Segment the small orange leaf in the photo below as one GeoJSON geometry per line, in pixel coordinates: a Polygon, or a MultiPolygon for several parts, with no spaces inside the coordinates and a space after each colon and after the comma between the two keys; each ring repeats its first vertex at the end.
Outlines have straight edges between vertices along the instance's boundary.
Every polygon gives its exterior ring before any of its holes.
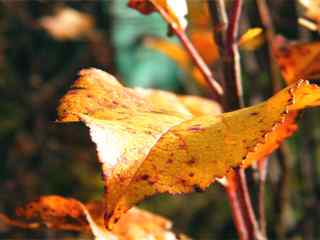
{"type": "MultiPolygon", "coordinates": [[[[202,86],[207,86],[207,83],[203,75],[200,71],[198,67],[195,66],[189,54],[180,44],[165,40],[160,38],[149,37],[145,39],[145,46],[155,50],[165,55],[171,59],[187,74],[195,79],[202,86]]],[[[203,58],[207,64],[212,64],[219,58],[219,53],[216,45],[213,39],[212,33],[208,31],[192,31],[190,35],[191,40],[195,47],[203,58]],[[210,49],[210,51],[207,50],[210,49]]]]}
{"type": "Polygon", "coordinates": [[[260,28],[250,28],[240,37],[239,42],[239,46],[243,49],[251,51],[256,49],[260,47],[263,43],[264,41],[263,30],[260,28]]]}
{"type": "Polygon", "coordinates": [[[320,63],[319,65],[320,57],[320,42],[313,42],[309,43],[282,43],[279,47],[278,43],[273,45],[277,46],[274,50],[274,56],[279,65],[282,74],[284,78],[288,84],[298,81],[300,78],[311,79],[317,79],[320,75],[320,63]]]}
{"type": "Polygon", "coordinates": [[[187,27],[187,21],[185,18],[188,12],[187,5],[185,0],[173,1],[175,0],[129,0],[128,5],[128,7],[135,9],[141,13],[146,15],[159,11],[164,11],[167,15],[169,19],[169,23],[179,28],[184,29],[187,27]]]}
{"type": "Polygon", "coordinates": [[[190,38],[195,47],[199,52],[200,56],[201,55],[207,64],[212,64],[218,60],[219,56],[219,51],[214,39],[212,32],[213,31],[205,30],[199,30],[195,31],[191,31],[190,34],[190,38]]]}
{"type": "Polygon", "coordinates": [[[130,0],[128,3],[128,7],[138,10],[141,13],[146,15],[150,14],[157,11],[156,10],[156,9],[151,1],[141,0],[130,0]]]}
{"type": "Polygon", "coordinates": [[[145,94],[123,87],[111,76],[99,70],[91,69],[81,71],[79,79],[61,101],[58,111],[60,121],[81,120],[89,127],[92,139],[97,145],[97,150],[103,169],[105,184],[106,211],[105,216],[106,226],[112,228],[119,220],[123,213],[147,197],[159,193],[167,192],[173,194],[190,192],[196,189],[204,189],[217,179],[225,176],[232,168],[249,166],[254,162],[266,156],[276,149],[283,140],[291,135],[296,129],[295,118],[299,110],[307,107],[319,105],[320,88],[316,85],[302,80],[284,89],[268,100],[257,105],[239,110],[218,115],[200,115],[205,112],[200,111],[198,116],[192,116],[188,114],[181,114],[181,104],[176,110],[171,106],[148,99],[145,94]]]}
{"type": "Polygon", "coordinates": [[[119,224],[110,232],[104,228],[103,219],[104,203],[97,201],[91,202],[84,204],[75,199],[52,195],[39,197],[41,198],[17,209],[17,213],[15,219],[11,219],[0,213],[0,220],[6,224],[17,227],[22,228],[36,229],[44,225],[51,229],[77,231],[86,233],[91,231],[95,238],[101,240],[109,239],[120,240],[137,240],[150,238],[155,239],[170,239],[174,240],[178,238],[170,231],[172,224],[170,221],[162,217],[137,208],[133,208],[121,219],[119,224]]]}
{"type": "Polygon", "coordinates": [[[192,29],[210,29],[212,28],[211,19],[209,11],[207,2],[205,1],[200,1],[188,0],[187,2],[189,10],[188,19],[189,25],[190,23],[192,29]]]}

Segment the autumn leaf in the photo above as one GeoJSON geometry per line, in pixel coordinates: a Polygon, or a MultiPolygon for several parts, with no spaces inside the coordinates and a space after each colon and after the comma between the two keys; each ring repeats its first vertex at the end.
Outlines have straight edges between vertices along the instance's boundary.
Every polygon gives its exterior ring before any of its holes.
{"type": "Polygon", "coordinates": [[[105,220],[107,228],[112,228],[119,220],[123,213],[147,197],[159,193],[167,193],[174,194],[191,192],[199,189],[203,190],[218,178],[223,177],[234,168],[250,166],[254,162],[265,157],[278,147],[283,140],[293,134],[297,128],[295,121],[298,111],[306,107],[319,105],[320,90],[318,86],[303,80],[286,88],[268,100],[257,105],[232,112],[216,115],[207,115],[193,116],[186,114],[181,114],[180,110],[150,101],[138,91],[123,87],[117,80],[110,75],[102,71],[94,69],[80,71],[80,77],[74,84],[71,89],[62,99],[58,109],[59,121],[65,122],[72,121],[82,121],[89,127],[92,139],[97,145],[97,150],[104,174],[106,207],[105,220]]]}
{"type": "Polygon", "coordinates": [[[188,18],[189,27],[193,29],[197,29],[208,30],[212,28],[211,19],[209,11],[207,2],[205,1],[201,1],[187,0],[188,8],[189,9],[188,18]]]}
{"type": "Polygon", "coordinates": [[[74,9],[65,7],[66,8],[61,8],[56,11],[55,15],[51,16],[47,16],[40,19],[40,25],[54,38],[58,40],[68,40],[77,39],[83,37],[89,33],[93,29],[94,25],[94,21],[92,17],[87,14],[78,11],[74,9]]]}
{"type": "Polygon", "coordinates": [[[132,208],[120,221],[111,232],[106,230],[103,223],[103,218],[104,204],[99,201],[95,201],[84,204],[77,200],[72,198],[66,198],[54,195],[40,197],[38,200],[29,203],[25,206],[17,209],[15,218],[8,218],[5,214],[0,214],[0,221],[8,225],[21,228],[36,229],[45,226],[50,229],[76,231],[87,233],[91,232],[97,239],[103,240],[107,239],[118,240],[134,240],[147,239],[172,240],[179,239],[170,231],[172,224],[170,221],[162,217],[137,208],[132,208]]]}
{"type": "MultiPolygon", "coordinates": [[[[189,55],[185,49],[179,44],[174,42],[159,38],[153,37],[146,37],[144,42],[145,46],[158,51],[164,54],[173,60],[177,62],[179,66],[183,69],[190,68],[193,64],[191,59],[189,55]]],[[[201,56],[207,64],[212,64],[219,59],[219,52],[213,37],[212,32],[205,30],[198,30],[196,31],[191,31],[189,34],[192,43],[195,47],[201,56]],[[210,51],[207,50],[210,49],[210,51]]]]}
{"type": "Polygon", "coordinates": [[[146,15],[150,14],[154,12],[163,11],[168,17],[169,22],[171,25],[175,25],[176,27],[184,30],[187,26],[187,21],[185,18],[186,14],[187,16],[188,10],[187,5],[185,0],[173,1],[175,0],[129,0],[128,5],[131,8],[135,9],[141,13],[146,15]]]}
{"type": "MultiPolygon", "coordinates": [[[[157,51],[163,54],[176,63],[188,76],[192,76],[201,86],[207,87],[208,84],[203,75],[199,70],[198,66],[195,66],[190,56],[186,50],[180,44],[160,38],[154,37],[146,37],[144,41],[144,45],[149,48],[157,51]]],[[[220,57],[218,48],[214,40],[212,32],[208,30],[194,30],[189,33],[190,38],[192,43],[206,63],[210,65],[214,64],[220,57]]],[[[251,51],[256,49],[261,46],[264,41],[263,33],[261,28],[252,28],[242,35],[239,41],[239,45],[241,49],[251,51]]]]}
{"type": "Polygon", "coordinates": [[[202,86],[206,87],[208,84],[205,79],[203,75],[198,68],[194,65],[192,60],[190,56],[184,48],[180,45],[176,43],[159,38],[155,38],[147,37],[144,42],[146,47],[157,51],[163,54],[176,63],[187,76],[191,76],[198,83],[202,86]]]}
{"type": "MultiPolygon", "coordinates": [[[[195,66],[192,59],[186,50],[179,44],[174,42],[159,38],[153,37],[147,37],[144,41],[144,45],[149,48],[157,51],[163,54],[176,63],[188,76],[192,76],[201,86],[207,86],[207,82],[197,66],[195,66]]],[[[201,56],[207,64],[213,64],[219,57],[218,49],[213,39],[212,33],[208,31],[194,31],[189,33],[191,41],[201,56]],[[212,49],[209,52],[208,49],[212,49]]]]}
{"type": "Polygon", "coordinates": [[[186,95],[181,95],[179,96],[170,92],[160,90],[137,88],[134,89],[141,95],[149,102],[153,103],[154,105],[161,106],[162,109],[172,110],[172,112],[177,112],[181,113],[181,116],[187,118],[194,116],[209,114],[216,115],[222,113],[222,109],[221,105],[216,102],[215,101],[196,96],[186,95]]]}
{"type": "Polygon", "coordinates": [[[251,28],[246,31],[240,38],[238,43],[241,48],[245,50],[252,51],[260,47],[264,42],[263,30],[261,28],[255,27],[257,28],[251,28]]]}
{"type": "Polygon", "coordinates": [[[277,47],[274,50],[274,56],[280,68],[282,74],[284,78],[288,84],[298,81],[300,78],[309,79],[317,79],[320,75],[320,66],[319,62],[320,58],[320,42],[302,43],[289,43],[283,40],[281,44],[278,44],[279,40],[276,39],[276,44],[273,45],[277,47]]]}
{"type": "Polygon", "coordinates": [[[309,18],[319,23],[320,21],[320,1],[318,0],[299,0],[299,3],[303,6],[304,10],[304,15],[309,18]]]}

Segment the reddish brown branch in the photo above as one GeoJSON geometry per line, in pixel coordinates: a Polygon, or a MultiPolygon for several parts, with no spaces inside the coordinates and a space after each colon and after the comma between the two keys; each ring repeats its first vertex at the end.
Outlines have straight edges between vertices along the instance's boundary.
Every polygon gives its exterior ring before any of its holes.
{"type": "Polygon", "coordinates": [[[278,67],[276,63],[273,59],[273,45],[274,35],[274,30],[271,17],[269,10],[269,9],[265,0],[256,0],[256,1],[258,8],[261,21],[266,33],[266,37],[268,46],[268,53],[270,73],[271,81],[272,79],[273,89],[274,93],[280,90],[281,88],[279,71],[278,67]]]}
{"type": "Polygon", "coordinates": [[[268,167],[268,163],[269,159],[263,159],[258,162],[259,176],[259,187],[258,204],[259,220],[259,224],[260,230],[263,236],[266,236],[266,223],[265,204],[265,186],[266,178],[268,167]]]}
{"type": "MultiPolygon", "coordinates": [[[[244,107],[243,95],[242,90],[241,74],[240,57],[237,42],[238,26],[240,18],[242,5],[242,0],[234,0],[232,3],[232,7],[229,16],[229,21],[228,26],[225,32],[218,32],[215,36],[216,43],[220,44],[219,48],[221,57],[223,61],[222,65],[223,69],[223,80],[225,92],[224,105],[225,111],[232,111],[244,107]]],[[[235,172],[235,179],[234,181],[238,183],[237,189],[238,193],[233,200],[240,203],[240,209],[236,209],[234,202],[230,202],[233,213],[233,217],[236,225],[237,225],[240,217],[241,221],[245,221],[245,226],[249,239],[259,239],[261,236],[251,202],[250,196],[246,180],[244,169],[237,169],[235,172]]],[[[223,10],[225,13],[224,2],[220,0],[210,1],[208,1],[214,26],[223,27],[226,21],[223,16],[223,10]],[[218,21],[222,19],[222,24],[218,21]]],[[[231,191],[227,185],[226,190],[229,196],[231,191]]],[[[239,235],[242,233],[238,230],[239,235]]],[[[221,31],[220,27],[217,31],[221,31]]]]}
{"type": "Polygon", "coordinates": [[[208,85],[213,93],[217,93],[220,96],[224,94],[223,89],[221,85],[215,80],[210,69],[193,45],[192,43],[187,36],[184,30],[181,29],[177,24],[173,24],[171,19],[167,12],[162,8],[156,4],[154,4],[155,7],[164,19],[170,26],[174,32],[180,40],[182,44],[185,48],[191,57],[196,66],[197,66],[205,78],[205,79],[208,84],[208,85]]]}
{"type": "Polygon", "coordinates": [[[241,78],[241,74],[240,57],[238,48],[238,44],[236,40],[238,32],[238,24],[240,19],[242,4],[242,0],[234,0],[229,16],[229,21],[226,35],[225,44],[225,62],[224,66],[225,82],[225,91],[230,93],[226,97],[226,101],[225,107],[227,111],[232,111],[244,107],[243,95],[241,78]]]}
{"type": "MultiPolygon", "coordinates": [[[[273,53],[274,45],[273,47],[274,33],[274,29],[270,12],[266,0],[256,0],[258,8],[261,21],[266,33],[266,37],[268,46],[269,72],[272,83],[273,93],[278,92],[281,88],[281,84],[279,70],[277,65],[274,60],[273,53]]],[[[265,198],[264,194],[265,190],[265,177],[267,170],[267,159],[263,165],[259,168],[259,200],[258,198],[259,204],[259,221],[261,232],[266,236],[266,227],[265,212],[264,214],[265,208],[265,198]]],[[[278,151],[277,149],[277,155],[281,166],[283,162],[286,166],[289,160],[287,156],[282,154],[283,152],[283,144],[278,151]]],[[[287,178],[287,171],[284,171],[281,176],[281,182],[283,181],[285,182],[287,178]]],[[[283,211],[280,209],[279,213],[283,211]]]]}
{"type": "Polygon", "coordinates": [[[247,229],[242,210],[241,206],[241,202],[239,201],[238,192],[239,186],[235,174],[233,174],[228,176],[228,181],[226,186],[225,187],[232,213],[232,217],[238,234],[240,240],[245,240],[249,239],[248,233],[247,229]]]}
{"type": "Polygon", "coordinates": [[[263,239],[262,235],[259,230],[258,222],[257,222],[256,218],[251,201],[247,183],[244,169],[238,169],[240,170],[236,171],[236,177],[238,182],[239,180],[239,193],[240,199],[243,203],[242,206],[244,209],[245,214],[244,214],[247,225],[247,227],[249,234],[249,239],[263,239]]]}

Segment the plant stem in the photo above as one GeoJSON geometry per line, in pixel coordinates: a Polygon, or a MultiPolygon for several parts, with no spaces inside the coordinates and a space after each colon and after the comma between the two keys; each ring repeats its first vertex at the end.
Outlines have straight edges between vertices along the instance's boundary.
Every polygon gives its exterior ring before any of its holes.
{"type": "MultiPolygon", "coordinates": [[[[225,92],[224,105],[224,111],[230,111],[244,107],[243,95],[241,79],[241,74],[240,57],[237,42],[236,40],[238,31],[238,25],[241,13],[242,4],[242,0],[234,0],[232,3],[228,26],[225,32],[221,32],[215,33],[215,39],[219,46],[221,57],[223,61],[224,85],[225,92]]],[[[235,181],[239,187],[237,187],[238,193],[237,198],[229,199],[238,203],[241,208],[241,214],[238,213],[240,209],[234,209],[235,203],[231,202],[230,203],[233,213],[234,221],[236,225],[240,218],[246,222],[246,230],[249,234],[248,239],[257,239],[261,238],[261,234],[259,231],[258,225],[251,202],[246,179],[245,173],[243,169],[235,169],[235,179],[228,179],[228,182],[235,181]]],[[[226,24],[224,2],[221,0],[211,1],[209,0],[208,2],[214,24],[219,27],[219,31],[226,24]]],[[[232,190],[230,190],[230,184],[226,186],[226,190],[229,195],[232,190]]],[[[241,233],[238,229],[239,236],[241,233]]]]}
{"type": "Polygon", "coordinates": [[[231,208],[233,220],[240,240],[245,240],[249,239],[248,233],[246,225],[240,204],[241,204],[239,200],[238,193],[239,186],[234,172],[232,172],[228,177],[228,182],[226,186],[225,185],[225,189],[227,193],[229,203],[231,208]]]}
{"type": "Polygon", "coordinates": [[[242,0],[234,0],[230,13],[229,17],[229,21],[226,35],[225,44],[225,54],[224,58],[225,62],[224,66],[225,82],[225,88],[227,93],[228,91],[228,96],[226,96],[226,111],[230,111],[238,109],[244,107],[243,95],[241,77],[241,71],[240,58],[237,41],[236,40],[238,32],[238,24],[240,19],[242,4],[242,0]]]}
{"type": "Polygon", "coordinates": [[[288,225],[286,216],[289,206],[289,202],[290,188],[289,184],[290,180],[290,162],[293,161],[288,144],[283,143],[280,149],[275,153],[278,159],[280,170],[280,178],[277,184],[276,188],[277,194],[275,197],[275,203],[276,219],[275,223],[276,225],[275,230],[277,239],[282,240],[286,238],[287,226],[288,225]]]}
{"type": "Polygon", "coordinates": [[[224,93],[222,86],[215,80],[212,73],[210,69],[198,52],[195,48],[183,29],[181,29],[178,25],[174,23],[168,13],[160,6],[155,2],[151,0],[154,6],[167,23],[169,24],[173,31],[177,36],[180,40],[182,44],[185,48],[189,54],[195,64],[199,69],[205,78],[205,79],[208,84],[208,85],[213,93],[217,93],[217,95],[222,96],[224,93]]]}
{"type": "MultiPolygon", "coordinates": [[[[221,60],[216,63],[217,73],[223,84],[226,90],[225,77],[225,71],[224,71],[226,63],[225,61],[226,59],[225,54],[226,56],[225,42],[228,24],[228,20],[224,0],[208,0],[208,4],[213,25],[214,34],[214,39],[216,44],[219,49],[221,60]]],[[[244,203],[240,201],[239,194],[239,183],[236,178],[236,173],[231,173],[233,174],[227,177],[227,185],[224,186],[228,197],[228,201],[232,212],[232,216],[238,235],[241,240],[245,240],[249,239],[248,232],[245,219],[242,205],[244,203]]],[[[224,109],[230,109],[227,107],[226,98],[228,97],[225,97],[224,102],[224,109]]],[[[226,94],[230,94],[228,91],[226,94]]]]}
{"type": "MultiPolygon", "coordinates": [[[[268,46],[269,72],[270,77],[272,82],[273,93],[278,92],[281,88],[281,84],[279,70],[273,56],[273,52],[274,29],[271,16],[266,0],[255,0],[258,8],[261,21],[266,33],[266,37],[268,46]]],[[[280,201],[275,204],[278,206],[279,219],[279,223],[275,229],[284,229],[284,209],[281,204],[285,207],[287,203],[282,203],[288,199],[282,196],[286,196],[287,191],[288,171],[287,167],[290,159],[287,153],[289,151],[285,151],[285,145],[282,145],[277,151],[277,157],[282,171],[280,179],[279,188],[279,193],[278,191],[280,201]]],[[[260,228],[263,234],[266,235],[266,229],[265,210],[264,206],[265,196],[264,194],[265,190],[265,177],[267,173],[267,158],[264,163],[263,162],[259,168],[259,218],[260,228]]],[[[283,236],[284,232],[279,231],[278,237],[283,236]]]]}
{"type": "Polygon", "coordinates": [[[271,17],[269,10],[269,9],[265,0],[256,0],[261,21],[266,33],[266,37],[268,45],[268,54],[270,70],[270,76],[272,81],[274,93],[279,91],[281,88],[279,71],[278,67],[276,63],[273,59],[273,48],[274,30],[271,17]]]}
{"type": "Polygon", "coordinates": [[[258,203],[259,221],[259,225],[261,233],[264,236],[266,236],[266,223],[265,204],[265,186],[266,178],[268,167],[267,167],[269,159],[261,159],[263,160],[259,160],[258,164],[259,176],[259,186],[258,203]]]}

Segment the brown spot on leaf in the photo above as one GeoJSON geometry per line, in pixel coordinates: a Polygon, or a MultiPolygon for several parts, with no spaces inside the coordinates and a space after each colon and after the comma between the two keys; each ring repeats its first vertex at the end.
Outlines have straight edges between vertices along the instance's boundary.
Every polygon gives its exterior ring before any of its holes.
{"type": "Polygon", "coordinates": [[[196,161],[193,157],[185,163],[189,164],[187,165],[192,165],[196,163],[196,161]]]}
{"type": "Polygon", "coordinates": [[[143,175],[139,178],[144,181],[147,181],[148,180],[150,176],[146,174],[143,175]]]}
{"type": "Polygon", "coordinates": [[[199,124],[195,124],[197,125],[194,125],[188,128],[188,131],[195,132],[202,131],[204,128],[199,124]]]}
{"type": "Polygon", "coordinates": [[[165,162],[168,164],[172,164],[173,162],[173,160],[171,159],[169,159],[165,162]]]}

